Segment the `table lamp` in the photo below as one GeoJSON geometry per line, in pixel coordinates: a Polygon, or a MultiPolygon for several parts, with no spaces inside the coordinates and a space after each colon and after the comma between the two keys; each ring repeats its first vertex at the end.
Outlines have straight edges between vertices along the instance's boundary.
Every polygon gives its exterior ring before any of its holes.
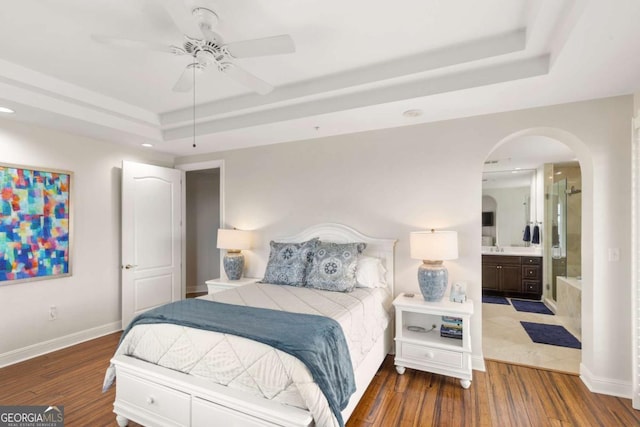
{"type": "Polygon", "coordinates": [[[448,284],[448,271],[443,265],[443,260],[450,260],[458,258],[458,249],[457,232],[453,231],[437,231],[433,230],[427,231],[410,232],[410,255],[412,259],[419,259],[423,260],[423,264],[418,268],[418,281],[420,289],[425,301],[429,301],[436,302],[442,299],[446,291],[448,284]]]}
{"type": "Polygon", "coordinates": [[[223,264],[225,272],[229,280],[239,280],[242,276],[244,268],[244,256],[240,250],[251,248],[251,232],[234,229],[218,229],[217,242],[217,248],[222,249],[226,249],[227,251],[223,259],[223,264]]]}

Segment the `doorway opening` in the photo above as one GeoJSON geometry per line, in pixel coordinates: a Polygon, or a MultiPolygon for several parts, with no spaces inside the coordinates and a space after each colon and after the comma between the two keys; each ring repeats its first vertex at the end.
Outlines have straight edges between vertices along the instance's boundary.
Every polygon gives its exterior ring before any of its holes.
{"type": "Polygon", "coordinates": [[[218,228],[220,227],[220,168],[189,171],[185,175],[185,232],[186,236],[185,245],[186,257],[185,261],[186,287],[186,292],[188,296],[195,294],[203,294],[207,292],[206,281],[220,277],[220,260],[219,251],[216,245],[218,228]]]}
{"type": "Polygon", "coordinates": [[[206,281],[220,277],[221,261],[220,251],[217,247],[217,231],[224,223],[224,160],[213,160],[201,162],[182,164],[175,167],[185,172],[182,184],[182,214],[185,224],[182,228],[182,264],[184,268],[182,269],[183,295],[189,297],[196,297],[207,293],[206,281]]]}
{"type": "Polygon", "coordinates": [[[483,305],[483,353],[486,358],[579,374],[582,355],[580,349],[570,348],[533,342],[522,322],[562,326],[571,335],[581,341],[581,327],[580,310],[581,293],[569,292],[575,288],[566,279],[581,278],[581,183],[580,167],[575,154],[565,143],[553,138],[529,134],[509,139],[493,150],[485,162],[483,177],[483,214],[488,196],[496,201],[493,229],[483,226],[483,295],[491,295],[483,305]],[[522,306],[522,299],[550,314],[536,313],[516,310],[522,306]],[[573,266],[569,270],[569,258],[573,266]],[[494,302],[505,301],[503,305],[494,302]]]}

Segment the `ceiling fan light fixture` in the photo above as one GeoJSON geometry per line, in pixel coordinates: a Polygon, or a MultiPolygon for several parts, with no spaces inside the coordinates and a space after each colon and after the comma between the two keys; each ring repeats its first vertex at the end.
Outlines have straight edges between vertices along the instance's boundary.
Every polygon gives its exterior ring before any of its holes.
{"type": "Polygon", "coordinates": [[[197,61],[197,66],[196,68],[201,70],[205,68],[207,66],[217,63],[216,59],[213,54],[207,51],[198,51],[195,56],[195,58],[197,61]]]}

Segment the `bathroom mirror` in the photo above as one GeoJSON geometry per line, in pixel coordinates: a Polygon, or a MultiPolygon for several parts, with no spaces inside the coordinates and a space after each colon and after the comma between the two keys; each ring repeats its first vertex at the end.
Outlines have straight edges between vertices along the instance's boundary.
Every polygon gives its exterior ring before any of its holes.
{"type": "Polygon", "coordinates": [[[482,208],[483,212],[494,212],[493,226],[486,225],[482,226],[483,246],[524,246],[523,237],[523,231],[525,227],[532,219],[531,211],[536,209],[531,206],[532,187],[536,180],[536,169],[514,169],[498,171],[484,171],[483,176],[483,193],[482,208]]]}

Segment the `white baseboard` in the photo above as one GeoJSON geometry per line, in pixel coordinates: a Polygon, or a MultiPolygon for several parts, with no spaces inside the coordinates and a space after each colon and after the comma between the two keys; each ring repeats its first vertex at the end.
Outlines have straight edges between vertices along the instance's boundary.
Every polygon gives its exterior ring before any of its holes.
{"type": "Polygon", "coordinates": [[[557,312],[557,307],[556,302],[551,299],[547,298],[544,298],[543,302],[555,315],[557,312]]]}
{"type": "Polygon", "coordinates": [[[484,358],[482,355],[472,355],[472,369],[484,372],[486,371],[486,368],[484,358]]]}
{"type": "Polygon", "coordinates": [[[633,396],[633,392],[632,383],[627,381],[614,380],[593,375],[582,362],[580,365],[580,377],[583,382],[591,392],[614,396],[631,399],[633,396]]]}
{"type": "Polygon", "coordinates": [[[0,367],[4,367],[10,365],[77,344],[122,330],[121,321],[111,323],[50,340],[0,354],[0,367]]]}

